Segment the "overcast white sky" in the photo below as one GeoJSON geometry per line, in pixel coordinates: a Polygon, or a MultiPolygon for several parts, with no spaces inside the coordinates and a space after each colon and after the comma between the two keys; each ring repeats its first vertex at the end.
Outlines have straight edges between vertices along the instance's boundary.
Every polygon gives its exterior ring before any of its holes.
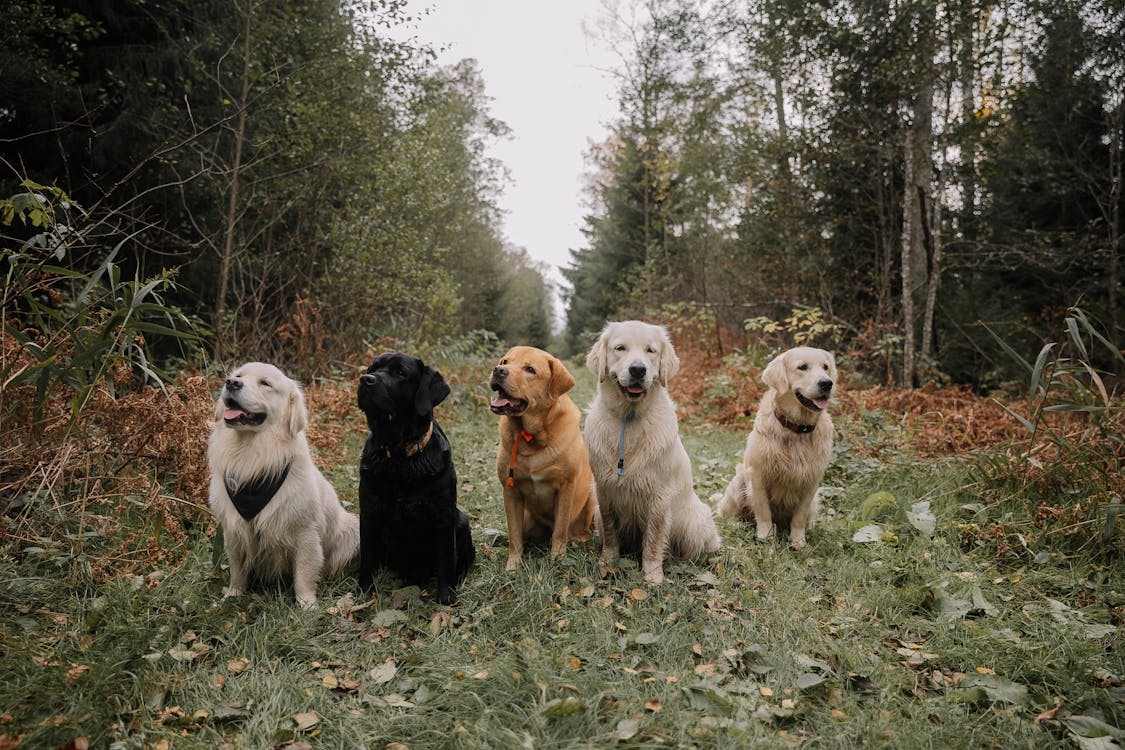
{"type": "MultiPolygon", "coordinates": [[[[408,4],[409,14],[420,17],[427,7],[431,12],[405,31],[439,50],[438,64],[447,65],[469,57],[477,59],[491,103],[490,113],[511,127],[512,138],[495,143],[491,153],[509,168],[511,180],[500,200],[506,215],[504,232],[509,243],[526,248],[531,256],[556,268],[569,264],[569,249],[581,246],[583,156],[590,142],[604,139],[605,126],[616,113],[615,86],[605,71],[614,65],[613,54],[583,33],[583,18],[593,23],[601,8],[600,0],[411,0],[408,4]]],[[[551,278],[561,278],[555,270],[551,278]]]]}

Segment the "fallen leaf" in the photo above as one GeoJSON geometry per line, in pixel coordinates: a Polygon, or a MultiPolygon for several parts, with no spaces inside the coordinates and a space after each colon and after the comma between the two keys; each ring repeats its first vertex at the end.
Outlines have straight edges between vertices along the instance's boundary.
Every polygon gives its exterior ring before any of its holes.
{"type": "Polygon", "coordinates": [[[376,612],[372,617],[370,623],[374,626],[388,628],[400,623],[405,622],[408,618],[406,613],[398,609],[386,609],[376,612]]]}
{"type": "Polygon", "coordinates": [[[870,524],[861,528],[853,534],[852,541],[858,543],[873,543],[881,541],[883,537],[883,532],[880,526],[876,524],[870,524]]]}
{"type": "Polygon", "coordinates": [[[1057,695],[1054,699],[1054,704],[1053,708],[1044,711],[1036,716],[1033,723],[1035,724],[1039,724],[1044,721],[1055,719],[1061,705],[1061,700],[1057,695]]]}
{"type": "Polygon", "coordinates": [[[339,686],[339,682],[335,674],[329,672],[322,677],[322,684],[326,689],[334,690],[339,686]]]}
{"type": "Polygon", "coordinates": [[[662,702],[658,700],[650,700],[645,702],[644,707],[647,710],[654,713],[658,712],[662,710],[662,702]]]}
{"type": "Polygon", "coordinates": [[[249,664],[249,660],[245,658],[235,658],[227,661],[227,670],[230,675],[237,675],[243,673],[247,668],[249,664]]]}
{"type": "Polygon", "coordinates": [[[297,725],[298,730],[302,731],[306,731],[316,725],[320,722],[320,718],[315,711],[295,713],[291,717],[297,725]]]}
{"type": "Polygon", "coordinates": [[[799,676],[797,680],[796,685],[799,690],[807,690],[820,685],[826,682],[826,678],[822,675],[817,673],[804,673],[799,676]]]}
{"type": "Polygon", "coordinates": [[[611,736],[618,741],[627,741],[636,735],[639,730],[641,721],[638,719],[625,719],[618,722],[615,730],[611,736]]]}
{"type": "Polygon", "coordinates": [[[928,537],[933,535],[936,529],[936,518],[931,509],[929,501],[921,501],[913,504],[910,510],[906,512],[907,519],[911,525],[928,537]]]}
{"type": "Polygon", "coordinates": [[[569,716],[584,711],[586,707],[584,702],[580,698],[573,696],[567,696],[554,699],[545,704],[541,712],[544,716],[557,717],[569,716]]]}
{"type": "Polygon", "coordinates": [[[398,668],[393,660],[388,660],[369,671],[368,675],[371,679],[373,683],[377,685],[386,683],[393,679],[397,673],[398,668]]]}
{"type": "Polygon", "coordinates": [[[774,691],[766,686],[759,686],[759,694],[763,697],[770,697],[774,696],[774,691]]]}
{"type": "Polygon", "coordinates": [[[642,589],[638,588],[633,588],[629,593],[630,598],[636,601],[641,601],[647,599],[649,596],[648,592],[642,589]]]}

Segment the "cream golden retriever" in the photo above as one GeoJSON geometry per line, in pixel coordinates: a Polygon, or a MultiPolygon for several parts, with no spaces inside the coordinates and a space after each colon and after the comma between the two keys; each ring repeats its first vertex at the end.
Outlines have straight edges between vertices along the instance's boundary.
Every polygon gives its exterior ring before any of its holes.
{"type": "Polygon", "coordinates": [[[345,567],[356,557],[359,541],[358,516],[343,509],[333,488],[314,465],[306,439],[307,412],[301,388],[273,365],[251,362],[231,371],[214,406],[214,421],[208,447],[208,461],[211,474],[209,504],[220,523],[230,567],[230,584],[224,591],[224,596],[242,595],[251,577],[263,580],[291,578],[298,603],[307,608],[315,605],[317,586],[322,573],[333,573],[345,567]]]}
{"type": "Polygon", "coordinates": [[[813,524],[818,507],[818,488],[830,461],[834,426],[826,410],[837,379],[837,371],[833,354],[817,348],[799,347],[784,352],[773,359],[761,374],[768,389],[760,403],[752,431],[748,437],[744,456],[719,505],[721,516],[746,518],[755,522],[757,538],[767,539],[775,522],[789,525],[791,545],[798,550],[806,546],[806,532],[813,524]]]}
{"type": "Polygon", "coordinates": [[[621,548],[640,552],[645,581],[656,584],[664,580],[663,562],[668,554],[690,559],[719,549],[722,545],[709,508],[701,502],[693,490],[691,462],[679,438],[675,407],[665,387],[680,365],[666,331],[661,327],[637,321],[609,322],[587,356],[587,365],[598,378],[597,391],[589,410],[584,429],[602,520],[602,561],[609,564],[617,560],[621,548]]]}

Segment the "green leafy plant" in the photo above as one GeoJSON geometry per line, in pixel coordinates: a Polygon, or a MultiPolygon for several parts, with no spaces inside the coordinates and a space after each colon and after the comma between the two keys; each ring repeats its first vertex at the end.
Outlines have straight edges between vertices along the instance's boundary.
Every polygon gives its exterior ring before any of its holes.
{"type": "Polygon", "coordinates": [[[745,330],[758,333],[773,344],[778,350],[794,346],[817,345],[832,349],[837,348],[846,326],[828,320],[825,312],[820,307],[799,308],[793,307],[788,317],[781,320],[775,320],[766,316],[759,316],[747,319],[743,324],[745,330]]]}
{"type": "Polygon", "coordinates": [[[71,419],[76,419],[98,383],[113,385],[112,372],[118,364],[141,374],[145,380],[162,386],[167,376],[148,354],[145,336],[166,336],[192,345],[201,341],[200,325],[166,303],[161,294],[175,288],[170,270],[148,279],[124,278],[118,255],[137,234],[127,234],[107,250],[92,245],[84,229],[95,222],[60,189],[24,180],[24,191],[0,201],[0,224],[7,231],[34,232],[24,241],[6,235],[0,248],[4,277],[0,314],[4,333],[17,347],[5,346],[0,364],[0,391],[31,383],[35,386],[36,416],[53,386],[64,386],[72,390],[71,419]],[[90,264],[100,251],[105,256],[90,264]]]}
{"type": "Polygon", "coordinates": [[[1081,308],[1069,309],[1064,321],[1065,339],[1044,344],[1033,363],[1024,358],[1001,337],[990,330],[997,343],[1028,373],[1027,410],[1024,414],[1007,405],[1000,404],[1027,432],[1028,440],[1018,451],[1025,484],[1048,478],[1067,493],[1086,503],[1084,524],[1095,525],[1104,541],[1110,541],[1114,534],[1123,488],[1121,458],[1125,451],[1125,415],[1119,398],[1108,388],[1098,363],[1107,363],[1119,369],[1125,369],[1125,358],[1081,308]]]}

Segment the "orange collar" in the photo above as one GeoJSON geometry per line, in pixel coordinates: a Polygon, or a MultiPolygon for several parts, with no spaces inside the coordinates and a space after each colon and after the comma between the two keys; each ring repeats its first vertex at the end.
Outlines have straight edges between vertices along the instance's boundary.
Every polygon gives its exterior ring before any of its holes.
{"type": "MultiPolygon", "coordinates": [[[[514,471],[518,447],[519,443],[517,439],[513,441],[513,447],[508,469],[507,485],[510,487],[514,486],[514,471]]],[[[533,440],[533,436],[521,428],[519,431],[519,436],[529,443],[533,440]]]]}

